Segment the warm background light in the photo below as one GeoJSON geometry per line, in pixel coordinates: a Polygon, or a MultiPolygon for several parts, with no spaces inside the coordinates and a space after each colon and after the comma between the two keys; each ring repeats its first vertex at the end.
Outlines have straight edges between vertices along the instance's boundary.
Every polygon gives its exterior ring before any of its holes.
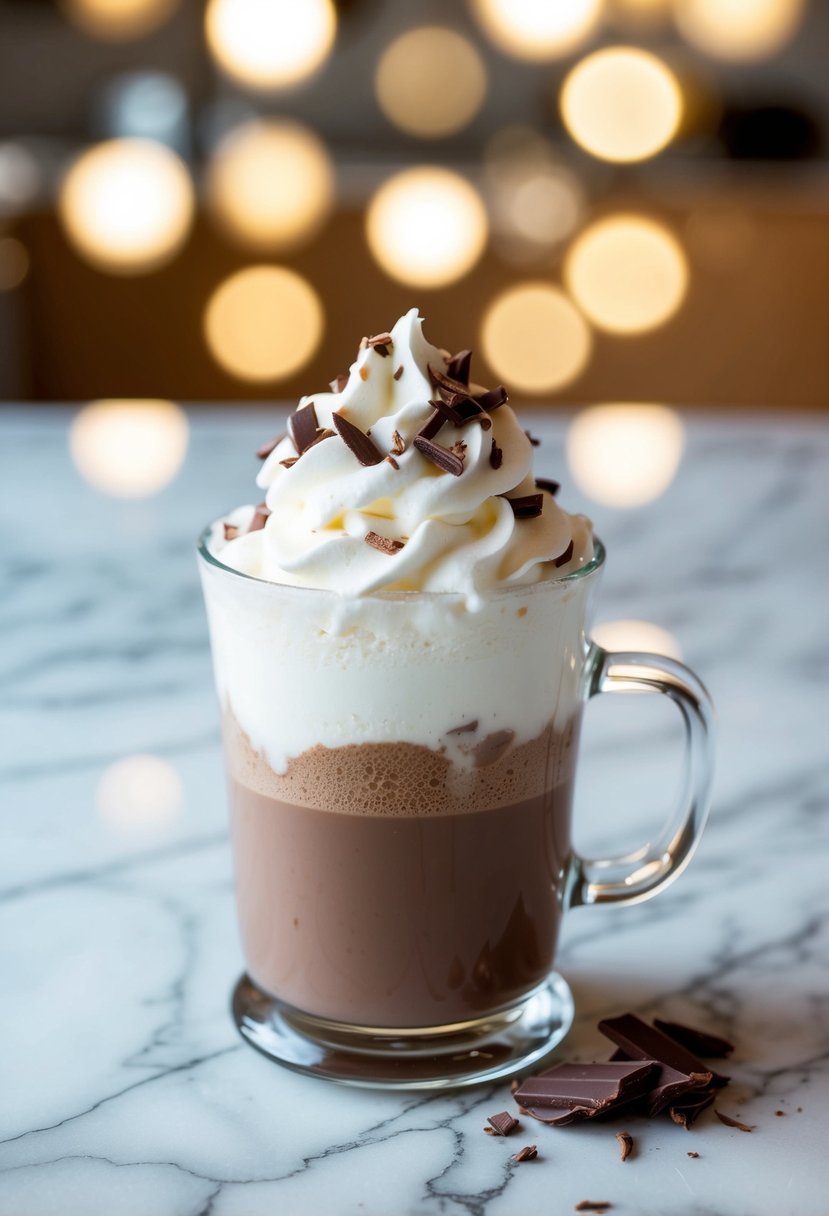
{"type": "Polygon", "coordinates": [[[648,52],[632,47],[612,47],[594,53],[577,64],[565,78],[560,97],[561,115],[568,132],[577,143],[594,156],[613,162],[635,162],[654,156],[666,146],[676,133],[682,113],[681,91],[674,75],[662,61],[648,52]]]}
{"type": "Polygon", "coordinates": [[[514,56],[530,60],[543,61],[570,53],[583,43],[597,25],[602,12],[602,0],[473,0],[473,9],[485,32],[500,49],[514,56]]]}
{"type": "Polygon", "coordinates": [[[147,496],[158,492],[176,476],[184,460],[188,442],[188,421],[182,410],[172,402],[160,400],[113,400],[98,400],[82,408],[73,420],[70,433],[70,451],[75,464],[82,476],[95,488],[113,496],[130,498],[147,496]]]}
{"type": "Polygon", "coordinates": [[[259,121],[253,120],[231,131],[216,148],[209,167],[207,182],[207,195],[213,214],[229,235],[246,247],[260,251],[278,251],[296,247],[313,237],[328,217],[333,200],[334,172],[323,142],[305,126],[287,121],[259,121]]]}
{"type": "Polygon", "coordinates": [[[144,274],[168,262],[184,242],[192,221],[194,206],[193,189],[187,169],[178,156],[162,145],[146,140],[121,139],[104,142],[81,154],[63,180],[59,198],[59,214],[65,230],[77,251],[99,269],[122,274],[144,274]]]}
{"type": "Polygon", "coordinates": [[[264,382],[285,378],[303,367],[313,355],[320,343],[324,327],[324,312],[318,296],[308,281],[298,274],[283,267],[257,266],[238,271],[218,286],[209,299],[204,318],[204,333],[213,358],[231,375],[247,381],[264,382]]]}
{"type": "Polygon", "coordinates": [[[505,290],[487,308],[481,328],[481,343],[485,357],[497,375],[516,391],[537,394],[559,388],[573,381],[587,364],[593,346],[590,331],[585,321],[561,291],[544,283],[528,283],[505,290]]]}
{"type": "Polygon", "coordinates": [[[590,407],[580,412],[569,426],[567,438],[567,458],[572,475],[582,491],[596,502],[607,506],[628,508],[640,506],[660,496],[671,483],[679,466],[684,445],[684,428],[677,414],[666,406],[651,404],[608,404],[590,407]]]}
{"type": "Polygon", "coordinates": [[[336,13],[331,0],[209,0],[205,17],[205,29],[209,47],[220,68],[240,83],[256,89],[268,90],[295,85],[318,69],[331,51],[336,33],[336,13]]]}
{"type": "Polygon", "coordinates": [[[738,61],[749,61],[767,58],[782,48],[795,34],[803,17],[805,0],[676,0],[676,20],[681,33],[700,50],[714,58],[738,61]]]}
{"type": "Polygon", "coordinates": [[[29,256],[25,246],[18,239],[11,237],[0,237],[0,292],[13,290],[23,283],[29,270],[30,262],[29,256]]]}
{"type": "Polygon", "coordinates": [[[132,755],[112,764],[104,771],[97,786],[96,801],[101,818],[109,826],[130,832],[152,831],[169,824],[180,814],[184,803],[184,786],[178,773],[172,765],[158,757],[150,755],[132,755]]]}
{"type": "Polygon", "coordinates": [[[379,104],[389,120],[406,133],[423,138],[441,138],[464,128],[480,110],[486,94],[487,78],[483,61],[473,44],[459,32],[443,27],[430,26],[409,30],[395,39],[381,55],[375,77],[375,90],[379,104]]]}
{"type": "Polygon", "coordinates": [[[438,287],[453,282],[469,271],[482,254],[487,239],[488,227],[485,209],[478,193],[464,178],[449,170],[425,166],[400,172],[384,183],[371,200],[367,214],[367,239],[373,255],[386,273],[404,283],[424,287],[438,287]]]}
{"type": "Polygon", "coordinates": [[[61,6],[70,20],[85,33],[107,41],[120,41],[144,36],[163,24],[179,4],[179,0],[61,0],[61,6]]]}
{"type": "Polygon", "coordinates": [[[680,307],[688,287],[688,264],[678,240],[665,226],[649,218],[633,215],[620,215],[599,220],[579,234],[568,251],[564,266],[565,282],[572,296],[591,321],[601,328],[616,333],[638,333],[653,329],[666,322],[680,307]]]}
{"type": "Polygon", "coordinates": [[[609,651],[637,650],[666,656],[679,660],[683,657],[680,645],[674,635],[667,630],[651,622],[637,619],[624,619],[597,623],[592,630],[592,637],[600,646],[609,651]]]}

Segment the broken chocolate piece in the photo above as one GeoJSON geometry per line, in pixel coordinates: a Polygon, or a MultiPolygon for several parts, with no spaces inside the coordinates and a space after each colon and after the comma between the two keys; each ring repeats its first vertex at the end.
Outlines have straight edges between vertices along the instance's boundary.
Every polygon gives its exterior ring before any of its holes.
{"type": "Polygon", "coordinates": [[[494,436],[491,442],[490,458],[489,459],[491,467],[495,469],[501,467],[503,457],[503,453],[501,448],[497,446],[494,436]]]}
{"type": "Polygon", "coordinates": [[[247,530],[249,533],[263,529],[267,519],[271,513],[264,501],[256,505],[251,522],[247,530]]]}
{"type": "Polygon", "coordinates": [[[336,412],[333,415],[333,422],[337,432],[343,441],[363,466],[368,467],[384,461],[384,455],[367,435],[342,415],[336,412]]]}
{"type": "Polygon", "coordinates": [[[234,539],[239,535],[239,528],[226,522],[223,524],[224,538],[225,542],[234,539]]]}
{"type": "Polygon", "coordinates": [[[421,454],[443,471],[459,477],[464,471],[464,461],[453,452],[418,433],[413,440],[414,445],[421,454]]]}
{"type": "Polygon", "coordinates": [[[474,732],[478,726],[478,720],[476,719],[451,729],[446,732],[447,736],[452,736],[461,734],[474,732]]]}
{"type": "Polygon", "coordinates": [[[447,363],[447,372],[450,377],[467,387],[469,384],[470,370],[472,353],[470,350],[462,350],[450,358],[447,363]]]}
{"type": "Polygon", "coordinates": [[[400,365],[393,374],[393,378],[395,381],[399,380],[403,373],[403,365],[400,365]]]}
{"type": "Polygon", "coordinates": [[[750,1133],[754,1130],[752,1126],[746,1124],[727,1115],[716,1109],[714,1113],[720,1122],[729,1127],[737,1129],[743,1132],[750,1133]]]}
{"type": "Polygon", "coordinates": [[[574,552],[574,541],[571,539],[567,549],[558,557],[554,561],[554,565],[557,569],[570,561],[574,552]]]}
{"type": "Polygon", "coordinates": [[[557,481],[541,478],[536,478],[535,481],[536,487],[541,490],[545,490],[555,497],[560,489],[560,485],[557,481]]]}
{"type": "Polygon", "coordinates": [[[697,1056],[707,1058],[723,1058],[729,1055],[734,1049],[734,1045],[723,1038],[686,1025],[654,1018],[655,1027],[674,1041],[678,1043],[697,1056]]]}
{"type": "Polygon", "coordinates": [[[346,373],[338,373],[333,380],[329,382],[332,393],[342,393],[348,382],[350,376],[346,373]]]}
{"type": "Polygon", "coordinates": [[[405,542],[401,540],[385,537],[373,531],[369,531],[364,538],[365,542],[374,548],[389,555],[393,555],[399,552],[404,546],[405,542]]]}
{"type": "Polygon", "coordinates": [[[651,1061],[631,1061],[627,1062],[562,1063],[538,1076],[525,1079],[513,1097],[535,1117],[544,1117],[544,1111],[565,1111],[582,1119],[608,1113],[649,1091],[659,1066],[651,1061]]]}
{"type": "Polygon", "coordinates": [[[286,432],[282,432],[264,443],[257,449],[256,454],[259,459],[264,461],[270,455],[286,436],[286,432]]]}
{"type": "Polygon", "coordinates": [[[507,1136],[513,1131],[520,1126],[519,1121],[513,1117],[510,1113],[505,1111],[488,1117],[488,1121],[495,1133],[500,1136],[507,1136]]]}
{"type": "Polygon", "coordinates": [[[534,1144],[525,1146],[512,1158],[518,1163],[533,1159],[537,1157],[537,1148],[534,1144]]]}
{"type": "Polygon", "coordinates": [[[708,1088],[696,1091],[692,1091],[680,1097],[669,1108],[669,1115],[673,1122],[690,1130],[701,1114],[712,1105],[716,1096],[716,1092],[708,1088]]]}
{"type": "Polygon", "coordinates": [[[626,1132],[618,1132],[615,1137],[619,1143],[620,1155],[620,1159],[623,1163],[630,1157],[633,1151],[634,1143],[633,1139],[630,1133],[626,1132]]]}
{"type": "Polygon", "coordinates": [[[302,455],[315,439],[319,428],[313,401],[290,415],[288,421],[288,430],[298,454],[302,455]]]}
{"type": "Polygon", "coordinates": [[[502,495],[509,503],[512,508],[514,516],[518,519],[525,519],[536,518],[542,514],[543,506],[543,495],[540,493],[509,498],[506,494],[502,495]]]}
{"type": "MultiPolygon", "coordinates": [[[[615,1018],[599,1021],[598,1030],[623,1050],[629,1058],[655,1060],[673,1070],[687,1075],[707,1073],[705,1064],[696,1056],[661,1031],[649,1025],[632,1013],[627,1013],[615,1018]]],[[[728,1078],[712,1072],[710,1084],[718,1088],[728,1084],[728,1078]]]]}

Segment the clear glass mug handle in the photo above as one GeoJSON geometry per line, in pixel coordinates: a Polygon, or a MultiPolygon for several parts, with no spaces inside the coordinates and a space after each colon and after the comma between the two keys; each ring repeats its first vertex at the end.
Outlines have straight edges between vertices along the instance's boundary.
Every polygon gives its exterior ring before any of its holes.
{"type": "Polygon", "coordinates": [[[710,696],[696,675],[682,664],[667,657],[638,652],[607,652],[592,642],[585,667],[584,700],[602,693],[657,692],[668,696],[680,711],[685,727],[684,767],[678,802],[660,834],[653,841],[626,855],[607,859],[588,859],[574,854],[570,874],[570,906],[639,902],[652,896],[678,876],[689,861],[700,838],[709,810],[715,739],[715,715],[710,696]]]}

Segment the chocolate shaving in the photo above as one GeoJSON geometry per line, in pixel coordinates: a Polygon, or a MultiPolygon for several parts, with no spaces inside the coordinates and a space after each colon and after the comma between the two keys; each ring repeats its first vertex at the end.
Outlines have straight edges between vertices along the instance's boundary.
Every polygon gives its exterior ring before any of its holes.
{"type": "Polygon", "coordinates": [[[368,338],[366,345],[370,348],[374,349],[377,354],[383,357],[389,356],[389,347],[392,343],[392,334],[385,332],[368,338]]]}
{"type": "Polygon", "coordinates": [[[400,365],[393,374],[393,378],[395,381],[399,380],[402,375],[404,370],[403,365],[400,365]]]}
{"type": "Polygon", "coordinates": [[[535,478],[535,484],[538,489],[549,492],[554,498],[560,489],[560,483],[556,481],[542,478],[535,478]]]}
{"type": "Polygon", "coordinates": [[[333,415],[333,422],[337,432],[343,441],[364,467],[376,465],[384,460],[384,455],[367,435],[342,415],[336,412],[333,415]]]}
{"type": "Polygon", "coordinates": [[[389,454],[385,456],[385,461],[391,465],[395,470],[399,470],[400,466],[396,459],[391,455],[389,454]]]}
{"type": "Polygon", "coordinates": [[[716,1109],[714,1113],[720,1122],[729,1127],[737,1129],[743,1132],[750,1133],[754,1130],[752,1126],[746,1124],[727,1115],[716,1109]]]}
{"type": "Polygon", "coordinates": [[[701,1114],[713,1104],[716,1096],[716,1092],[708,1088],[697,1091],[693,1091],[681,1097],[669,1107],[669,1115],[673,1122],[690,1130],[701,1114]]]}
{"type": "Polygon", "coordinates": [[[393,432],[392,437],[391,452],[395,455],[401,455],[406,449],[405,442],[399,432],[395,429],[393,432]]]}
{"type": "Polygon", "coordinates": [[[439,410],[434,410],[432,414],[416,434],[423,439],[431,440],[440,430],[444,424],[445,419],[439,410]]]}
{"type": "Polygon", "coordinates": [[[655,1027],[670,1038],[696,1055],[705,1058],[724,1058],[734,1051],[734,1045],[725,1039],[710,1033],[682,1024],[654,1018],[655,1027]]]}
{"type": "Polygon", "coordinates": [[[428,373],[433,384],[443,392],[452,396],[457,396],[462,399],[473,397],[465,383],[450,376],[428,364],[428,373]]]}
{"type": "Polygon", "coordinates": [[[685,1154],[690,1158],[699,1158],[699,1153],[696,1151],[689,1151],[685,1154]]]}
{"type": "Polygon", "coordinates": [[[272,513],[264,501],[256,505],[251,522],[247,530],[248,533],[257,531],[263,529],[267,519],[272,513]]]}
{"type": "Polygon", "coordinates": [[[226,542],[236,538],[239,534],[239,528],[226,522],[223,523],[224,539],[226,542]]]}
{"type": "Polygon", "coordinates": [[[319,426],[313,401],[290,415],[288,421],[288,430],[297,452],[301,456],[316,438],[319,426]]]}
{"type": "Polygon", "coordinates": [[[491,442],[491,447],[489,459],[490,464],[493,469],[497,469],[501,467],[503,458],[503,453],[501,448],[497,445],[494,436],[491,442]]]}
{"type": "Polygon", "coordinates": [[[583,1211],[596,1212],[606,1212],[612,1208],[612,1204],[607,1201],[598,1201],[582,1200],[575,1205],[574,1210],[579,1212],[583,1211]]]}
{"type": "Polygon", "coordinates": [[[525,430],[524,432],[531,445],[534,447],[540,446],[541,442],[540,440],[533,436],[530,432],[525,430]]]}
{"type": "MultiPolygon", "coordinates": [[[[478,727],[478,720],[474,718],[474,720],[451,729],[446,732],[447,736],[452,736],[467,733],[473,733],[478,727]]],[[[515,1087],[515,1088],[519,1087],[517,1082],[515,1087]]]]}
{"type": "Polygon", "coordinates": [[[369,531],[364,538],[365,542],[375,549],[389,555],[393,555],[399,552],[404,546],[404,541],[383,536],[373,531],[369,531]]]}
{"type": "Polygon", "coordinates": [[[328,428],[318,428],[317,432],[313,440],[309,443],[305,449],[306,453],[311,448],[324,440],[335,436],[335,431],[328,428]]]}
{"type": "Polygon", "coordinates": [[[543,506],[543,494],[534,494],[509,498],[506,494],[502,495],[509,503],[513,511],[514,516],[518,519],[525,519],[536,518],[542,514],[543,506]]]}
{"type": "Polygon", "coordinates": [[[512,1116],[509,1112],[504,1111],[488,1117],[488,1121],[495,1133],[500,1136],[507,1136],[513,1131],[520,1126],[519,1121],[512,1116]]]}
{"type": "Polygon", "coordinates": [[[286,432],[282,432],[269,440],[257,449],[256,454],[259,459],[264,461],[270,455],[286,436],[286,432]]]}
{"type": "Polygon", "coordinates": [[[571,560],[574,552],[574,543],[571,538],[569,545],[561,555],[555,559],[553,563],[556,568],[561,567],[571,560]]]}
{"type": "Polygon", "coordinates": [[[418,432],[413,441],[414,445],[421,454],[443,471],[459,477],[464,471],[464,462],[458,455],[446,448],[433,442],[418,432]]]}
{"type": "Polygon", "coordinates": [[[620,1159],[623,1163],[630,1157],[633,1151],[634,1143],[633,1139],[630,1133],[625,1131],[616,1133],[615,1137],[619,1143],[620,1155],[620,1159]]]}
{"type": "Polygon", "coordinates": [[[338,394],[342,392],[348,383],[349,377],[348,373],[338,373],[332,381],[330,381],[330,387],[333,392],[338,394]]]}
{"type": "Polygon", "coordinates": [[[520,1163],[537,1158],[537,1147],[534,1145],[527,1145],[522,1148],[514,1157],[515,1162],[520,1163]]]}
{"type": "Polygon", "coordinates": [[[502,384],[477,396],[475,399],[482,409],[490,413],[504,404],[509,400],[508,394],[506,389],[502,384]]]}
{"type": "Polygon", "coordinates": [[[299,459],[298,455],[297,457],[290,457],[283,460],[279,461],[279,463],[282,467],[289,468],[296,464],[299,459]]]}
{"type": "Polygon", "coordinates": [[[447,362],[447,370],[449,377],[468,387],[472,354],[470,350],[462,350],[450,358],[447,362]]]}

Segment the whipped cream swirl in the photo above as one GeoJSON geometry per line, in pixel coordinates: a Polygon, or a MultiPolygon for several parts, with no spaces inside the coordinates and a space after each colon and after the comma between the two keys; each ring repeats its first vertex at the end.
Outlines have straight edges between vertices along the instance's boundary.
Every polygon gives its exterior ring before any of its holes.
{"type": "Polygon", "coordinates": [[[492,589],[564,574],[589,562],[594,554],[590,521],[561,510],[549,490],[537,488],[533,474],[533,447],[507,403],[459,426],[447,420],[431,439],[463,462],[460,474],[439,467],[413,443],[433,414],[438,392],[428,368],[447,374],[448,357],[424,339],[418,309],[412,309],[394,325],[389,342],[363,345],[341,391],[301,397],[297,411],[313,403],[319,440],[300,454],[291,435],[286,435],[268,455],[257,477],[270,513],[262,525],[249,532],[256,508],[242,506],[214,526],[211,548],[224,564],[268,581],[333,590],[349,598],[381,590],[408,590],[462,593],[470,606],[492,589]],[[336,414],[366,434],[380,455],[375,463],[365,465],[341,435],[343,427],[336,414]],[[542,511],[529,518],[516,513],[508,500],[542,493],[542,511]]]}

